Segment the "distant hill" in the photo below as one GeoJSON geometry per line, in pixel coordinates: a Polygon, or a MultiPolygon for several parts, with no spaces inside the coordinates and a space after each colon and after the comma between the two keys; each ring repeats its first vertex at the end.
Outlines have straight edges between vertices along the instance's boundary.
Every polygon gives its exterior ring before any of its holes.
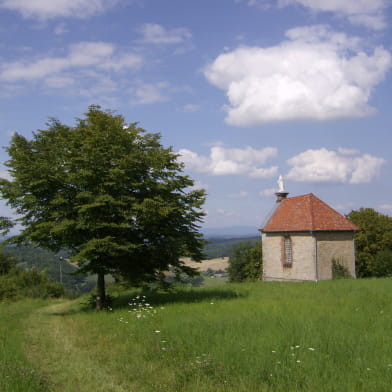
{"type": "MultiPolygon", "coordinates": [[[[75,274],[78,268],[66,262],[67,254],[57,254],[43,249],[24,246],[17,247],[8,245],[2,248],[4,253],[15,258],[17,262],[18,267],[25,269],[35,268],[41,271],[45,270],[49,279],[53,281],[60,281],[60,269],[61,272],[63,284],[67,291],[77,294],[90,291],[95,285],[95,279],[91,276],[83,274],[75,274]],[[62,262],[59,256],[63,257],[62,262]]],[[[205,259],[220,259],[230,257],[232,248],[236,244],[247,241],[256,243],[260,241],[260,237],[256,235],[252,236],[243,236],[239,235],[231,236],[228,234],[214,234],[216,235],[205,236],[205,240],[208,241],[204,248],[205,259]]]]}
{"type": "Polygon", "coordinates": [[[56,254],[45,249],[22,246],[12,246],[8,245],[2,248],[3,252],[7,255],[16,258],[18,268],[29,269],[35,268],[41,271],[45,271],[50,280],[60,282],[60,273],[62,279],[63,285],[67,291],[77,294],[90,291],[95,286],[95,282],[85,274],[75,274],[78,268],[66,262],[67,256],[66,254],[56,254]],[[59,260],[61,256],[63,260],[59,260]]]}
{"type": "Polygon", "coordinates": [[[226,226],[228,227],[216,228],[206,228],[201,231],[206,237],[221,238],[237,238],[255,237],[260,236],[259,230],[258,232],[259,227],[251,226],[226,226]]]}
{"type": "Polygon", "coordinates": [[[247,237],[235,237],[229,238],[216,236],[214,237],[206,237],[206,239],[209,243],[204,247],[204,253],[206,258],[210,259],[226,257],[230,257],[232,248],[235,245],[242,242],[247,242],[256,243],[260,241],[260,237],[255,236],[247,237]]]}

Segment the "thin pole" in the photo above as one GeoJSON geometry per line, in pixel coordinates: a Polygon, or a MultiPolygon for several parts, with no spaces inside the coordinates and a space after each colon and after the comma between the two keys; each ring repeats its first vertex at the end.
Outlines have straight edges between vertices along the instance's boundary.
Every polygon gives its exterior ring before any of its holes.
{"type": "Polygon", "coordinates": [[[63,283],[62,269],[62,265],[63,257],[61,257],[59,258],[60,262],[60,282],[62,286],[63,283]]]}

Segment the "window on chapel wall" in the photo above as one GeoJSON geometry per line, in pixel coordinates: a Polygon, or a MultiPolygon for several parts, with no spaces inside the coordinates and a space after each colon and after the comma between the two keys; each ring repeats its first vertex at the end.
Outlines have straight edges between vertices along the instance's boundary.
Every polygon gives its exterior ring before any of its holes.
{"type": "Polygon", "coordinates": [[[292,267],[293,260],[292,241],[291,236],[287,235],[282,238],[282,261],[283,267],[289,268],[292,267]]]}

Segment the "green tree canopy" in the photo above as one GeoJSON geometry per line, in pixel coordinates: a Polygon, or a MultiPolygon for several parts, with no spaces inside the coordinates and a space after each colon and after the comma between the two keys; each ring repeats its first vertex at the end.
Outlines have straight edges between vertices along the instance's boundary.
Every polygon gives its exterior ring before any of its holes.
{"type": "Polygon", "coordinates": [[[380,213],[371,208],[360,208],[362,209],[351,211],[346,217],[359,227],[360,231],[356,233],[355,238],[356,248],[357,252],[356,257],[356,271],[358,277],[383,276],[389,271],[392,271],[392,266],[388,267],[386,255],[391,253],[387,251],[392,249],[392,217],[380,213]]]}
{"type": "Polygon", "coordinates": [[[177,271],[191,273],[195,272],[180,261],[180,257],[186,255],[196,260],[202,259],[203,242],[198,231],[204,214],[201,209],[205,198],[204,190],[191,190],[194,181],[182,173],[183,167],[172,150],[161,145],[159,134],[148,133],[136,124],[126,124],[123,117],[110,111],[102,111],[99,106],[90,106],[84,118],[77,119],[75,127],[66,126],[55,119],[50,119],[47,129],[35,131],[31,141],[16,133],[7,150],[10,158],[7,163],[12,180],[1,179],[0,184],[1,193],[18,215],[23,228],[17,240],[31,243],[57,252],[64,248],[72,253],[71,260],[79,265],[81,271],[98,273],[98,284],[97,307],[101,308],[105,298],[104,274],[120,274],[135,280],[156,279],[170,266],[177,271]]]}
{"type": "Polygon", "coordinates": [[[233,246],[229,260],[229,266],[228,270],[230,282],[250,281],[260,279],[262,276],[262,246],[259,240],[257,244],[247,241],[245,241],[233,246]]]}

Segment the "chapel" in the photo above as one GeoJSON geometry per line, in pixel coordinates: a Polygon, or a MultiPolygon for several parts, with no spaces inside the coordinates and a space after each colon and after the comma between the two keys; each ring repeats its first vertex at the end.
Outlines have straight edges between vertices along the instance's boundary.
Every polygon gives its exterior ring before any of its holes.
{"type": "Polygon", "coordinates": [[[263,266],[263,280],[269,281],[273,280],[288,281],[315,281],[332,279],[332,268],[334,263],[344,267],[351,277],[355,277],[355,251],[354,234],[359,228],[312,193],[293,197],[287,197],[289,193],[285,191],[282,178],[278,180],[280,190],[276,194],[277,200],[274,208],[260,229],[262,236],[263,266]]]}

